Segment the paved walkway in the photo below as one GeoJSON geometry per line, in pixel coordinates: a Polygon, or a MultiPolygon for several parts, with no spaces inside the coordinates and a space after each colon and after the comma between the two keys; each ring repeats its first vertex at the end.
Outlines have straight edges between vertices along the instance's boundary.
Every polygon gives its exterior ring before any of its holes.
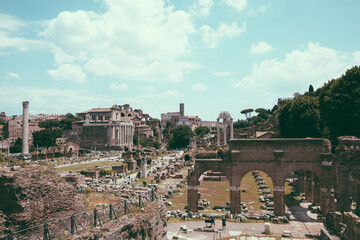
{"type": "MultiPolygon", "coordinates": [[[[195,228],[202,227],[206,227],[204,221],[188,221],[184,222],[170,223],[168,225],[168,233],[167,235],[168,239],[172,239],[174,235],[177,236],[181,239],[192,239],[197,240],[214,239],[215,232],[204,232],[194,231],[195,228]],[[183,233],[179,231],[181,226],[185,225],[191,231],[188,233],[183,233]]],[[[292,221],[288,224],[275,224],[271,223],[271,231],[273,235],[280,236],[284,230],[290,230],[293,234],[294,240],[297,237],[304,238],[308,237],[309,238],[316,235],[320,235],[320,229],[323,228],[323,224],[318,222],[304,222],[292,221]]],[[[264,236],[264,237],[254,238],[247,238],[250,239],[259,239],[263,240],[268,239],[274,239],[266,237],[261,233],[264,231],[264,223],[247,223],[227,222],[227,225],[225,231],[222,231],[221,226],[221,221],[216,219],[215,230],[220,231],[222,237],[234,236],[238,236],[242,234],[245,234],[257,236],[264,236]]]]}

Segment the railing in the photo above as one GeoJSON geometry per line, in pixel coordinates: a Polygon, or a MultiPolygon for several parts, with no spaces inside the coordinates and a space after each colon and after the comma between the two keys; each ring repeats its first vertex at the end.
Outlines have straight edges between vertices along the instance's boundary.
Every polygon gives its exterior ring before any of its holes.
{"type": "Polygon", "coordinates": [[[133,198],[124,200],[101,208],[96,208],[93,210],[80,213],[69,216],[39,225],[1,236],[0,237],[1,240],[14,240],[18,239],[43,240],[57,239],[80,233],[80,232],[90,228],[101,226],[106,222],[107,222],[132,212],[138,208],[142,208],[151,201],[155,201],[157,198],[153,189],[151,189],[138,195],[137,199],[133,198]]]}

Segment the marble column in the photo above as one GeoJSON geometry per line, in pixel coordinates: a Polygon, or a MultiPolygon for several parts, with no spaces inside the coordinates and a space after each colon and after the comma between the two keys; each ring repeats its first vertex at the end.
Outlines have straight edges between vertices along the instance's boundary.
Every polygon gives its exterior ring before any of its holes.
{"type": "Polygon", "coordinates": [[[132,136],[132,126],[129,126],[128,129],[129,133],[128,140],[128,147],[130,151],[132,148],[133,137],[132,136]]]}
{"type": "Polygon", "coordinates": [[[22,104],[23,104],[23,118],[22,135],[22,152],[25,156],[25,154],[29,154],[29,141],[28,143],[29,135],[28,137],[29,131],[29,125],[28,121],[29,117],[28,114],[29,103],[28,101],[24,101],[22,104]]]}
{"type": "Polygon", "coordinates": [[[233,138],[233,119],[231,119],[230,126],[230,140],[234,139],[233,138]]]}
{"type": "Polygon", "coordinates": [[[146,177],[147,179],[147,162],[145,156],[142,156],[141,165],[141,178],[145,179],[146,177]]]}
{"type": "Polygon", "coordinates": [[[217,119],[217,145],[220,145],[220,128],[219,123],[220,125],[219,120],[220,119],[217,119]]]}
{"type": "Polygon", "coordinates": [[[241,197],[240,182],[238,183],[231,183],[230,190],[230,213],[233,214],[237,214],[241,213],[241,197]]]}
{"type": "Polygon", "coordinates": [[[198,183],[197,179],[194,173],[192,171],[188,177],[188,188],[187,192],[188,192],[187,198],[188,206],[188,211],[195,212],[199,211],[198,210],[198,201],[199,203],[198,194],[198,187],[197,183],[198,183]]]}
{"type": "Polygon", "coordinates": [[[278,216],[282,216],[285,215],[285,187],[283,186],[275,186],[273,187],[274,195],[274,214],[278,216]]]}
{"type": "Polygon", "coordinates": [[[109,145],[112,146],[112,126],[109,126],[109,131],[108,129],[109,137],[109,145]]]}
{"type": "Polygon", "coordinates": [[[227,125],[225,119],[223,123],[223,127],[224,141],[224,145],[228,144],[227,143],[227,125]]]}

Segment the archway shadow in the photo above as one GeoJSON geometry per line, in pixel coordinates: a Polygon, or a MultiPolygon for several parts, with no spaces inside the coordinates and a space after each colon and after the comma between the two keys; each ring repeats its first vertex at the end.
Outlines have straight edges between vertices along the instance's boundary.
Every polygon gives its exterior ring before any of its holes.
{"type": "Polygon", "coordinates": [[[303,207],[300,205],[301,201],[302,200],[297,200],[290,194],[286,194],[285,197],[285,203],[289,210],[292,216],[293,217],[289,220],[293,220],[301,222],[318,222],[317,219],[312,218],[307,215],[307,213],[308,209],[303,207]]]}

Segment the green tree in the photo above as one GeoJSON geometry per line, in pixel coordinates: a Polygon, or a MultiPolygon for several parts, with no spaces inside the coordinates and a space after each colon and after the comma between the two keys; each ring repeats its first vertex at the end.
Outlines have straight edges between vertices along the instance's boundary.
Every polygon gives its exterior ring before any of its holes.
{"type": "Polygon", "coordinates": [[[169,142],[169,147],[173,149],[176,148],[184,148],[188,146],[190,138],[194,136],[194,134],[190,127],[188,126],[182,125],[176,127],[171,131],[172,135],[172,137],[169,142]]]}
{"type": "Polygon", "coordinates": [[[159,141],[155,140],[151,142],[151,147],[153,147],[157,149],[159,149],[161,145],[161,143],[159,141]]]}
{"type": "Polygon", "coordinates": [[[135,147],[138,143],[138,136],[137,135],[133,135],[133,145],[135,145],[135,147]]]}
{"type": "Polygon", "coordinates": [[[310,85],[309,88],[309,93],[313,93],[314,91],[314,89],[312,85],[310,85]]]}
{"type": "Polygon", "coordinates": [[[321,120],[320,115],[319,102],[317,97],[305,96],[300,97],[292,101],[287,103],[280,111],[279,118],[279,128],[281,136],[286,137],[321,137],[321,120]]]}
{"type": "Polygon", "coordinates": [[[168,129],[172,128],[172,123],[169,121],[167,121],[166,124],[166,129],[168,129]]]}
{"type": "Polygon", "coordinates": [[[14,145],[9,148],[11,154],[12,153],[21,153],[22,151],[22,140],[21,138],[17,138],[14,144],[14,145]]]}
{"type": "Polygon", "coordinates": [[[80,119],[78,118],[72,114],[71,113],[67,113],[65,116],[65,118],[60,121],[60,126],[63,130],[63,131],[67,132],[67,131],[72,129],[72,122],[77,121],[80,119]]]}
{"type": "Polygon", "coordinates": [[[51,129],[56,128],[60,126],[60,122],[57,120],[47,120],[39,122],[38,126],[42,128],[48,129],[53,130],[51,129]]]}
{"type": "Polygon", "coordinates": [[[195,129],[195,135],[199,136],[203,138],[204,136],[210,132],[210,129],[206,126],[201,126],[195,129]]]}
{"type": "Polygon", "coordinates": [[[41,130],[33,133],[33,145],[36,146],[40,147],[44,147],[49,148],[47,147],[55,146],[56,141],[56,137],[57,138],[61,137],[63,132],[62,129],[57,128],[52,130],[48,129],[41,130]]]}
{"type": "Polygon", "coordinates": [[[250,108],[249,109],[245,109],[240,112],[240,113],[245,115],[248,120],[251,116],[251,113],[255,110],[250,108]]]}
{"type": "Polygon", "coordinates": [[[251,124],[247,121],[243,120],[239,120],[233,123],[233,127],[234,129],[245,128],[251,126],[251,124]]]}
{"type": "Polygon", "coordinates": [[[319,101],[322,118],[330,131],[331,138],[334,139],[339,136],[350,135],[360,137],[360,66],[354,66],[354,67],[346,71],[346,73],[339,78],[331,81],[324,85],[320,93],[319,101]]]}

